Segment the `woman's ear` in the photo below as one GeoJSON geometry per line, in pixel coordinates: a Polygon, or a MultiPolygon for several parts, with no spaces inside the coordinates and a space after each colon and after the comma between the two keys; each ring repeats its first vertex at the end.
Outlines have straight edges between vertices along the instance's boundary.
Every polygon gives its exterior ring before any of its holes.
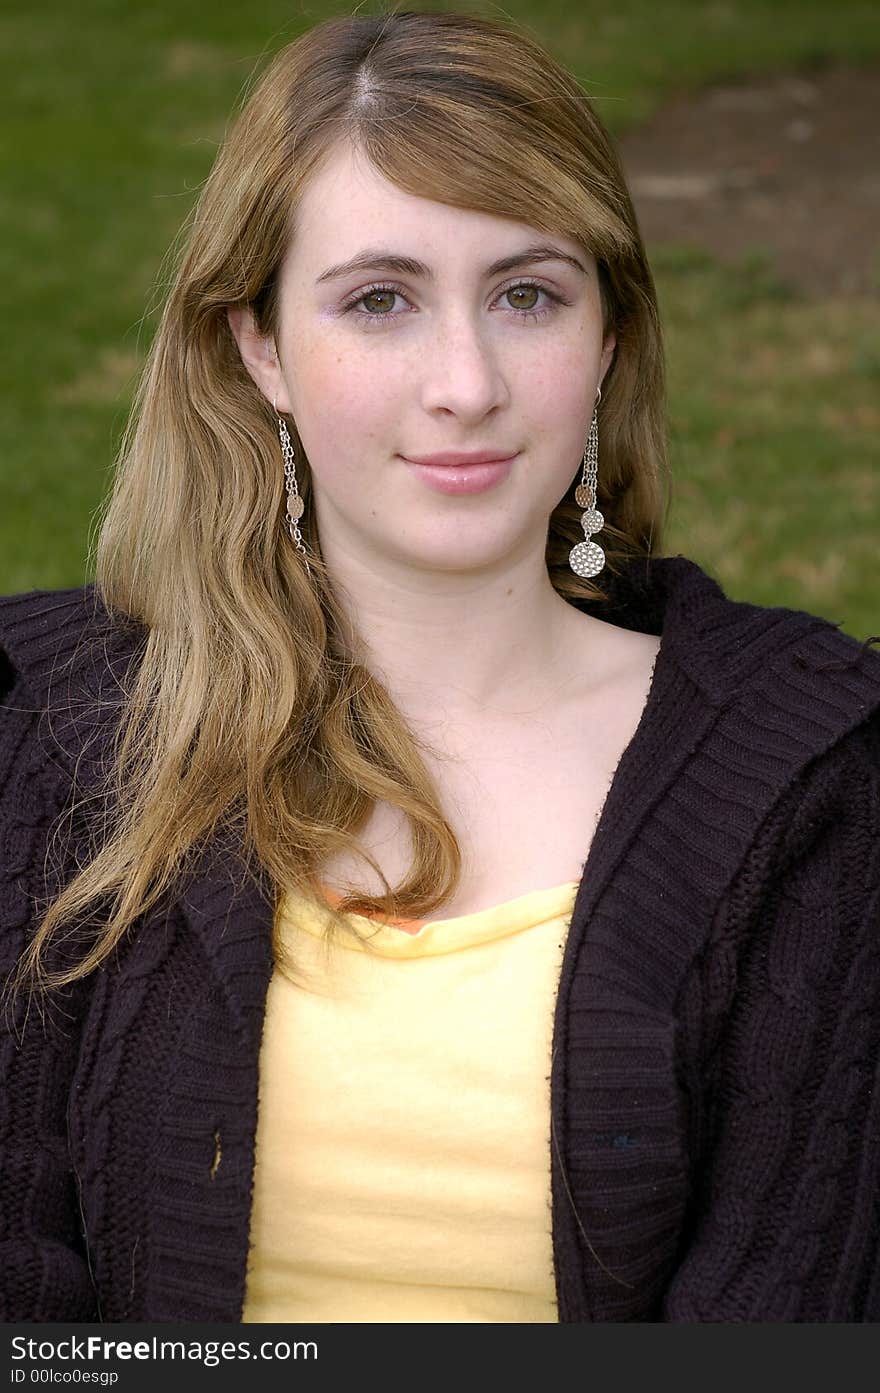
{"type": "Polygon", "coordinates": [[[600,372],[599,385],[601,386],[605,376],[613,360],[614,353],[616,348],[616,337],[613,333],[609,333],[604,339],[600,362],[600,372]]]}
{"type": "Polygon", "coordinates": [[[290,406],[274,343],[271,337],[259,333],[252,311],[246,306],[237,305],[227,307],[227,317],[231,331],[237,343],[242,360],[248,372],[270,404],[277,398],[277,410],[289,413],[290,406]]]}

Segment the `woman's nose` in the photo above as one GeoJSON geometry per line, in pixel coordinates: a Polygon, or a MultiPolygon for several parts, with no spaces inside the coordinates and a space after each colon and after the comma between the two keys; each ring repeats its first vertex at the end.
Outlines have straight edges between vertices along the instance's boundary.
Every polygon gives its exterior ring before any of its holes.
{"type": "Polygon", "coordinates": [[[424,359],[420,365],[423,404],[427,410],[446,409],[465,416],[479,416],[507,399],[507,384],[500,353],[489,327],[471,311],[459,310],[440,315],[429,343],[424,345],[424,359]]]}

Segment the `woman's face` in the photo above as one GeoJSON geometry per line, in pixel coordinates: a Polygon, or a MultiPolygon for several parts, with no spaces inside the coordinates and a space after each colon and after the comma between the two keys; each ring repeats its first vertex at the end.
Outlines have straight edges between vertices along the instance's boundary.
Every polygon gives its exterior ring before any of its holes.
{"type": "Polygon", "coordinates": [[[282,267],[276,362],[271,342],[257,338],[249,312],[230,309],[229,318],[249,370],[271,403],[294,420],[311,468],[318,528],[324,560],[332,567],[334,556],[370,567],[394,562],[429,570],[481,569],[521,556],[531,547],[543,552],[550,513],[569,488],[582,459],[598,386],[612,358],[614,339],[604,338],[596,263],[577,243],[515,221],[411,196],[392,184],[347,145],[341,145],[308,185],[297,211],[296,230],[282,267]],[[406,460],[439,451],[487,451],[516,456],[498,481],[478,491],[445,492],[406,460]],[[420,262],[426,269],[380,266],[379,252],[420,262]],[[538,245],[554,247],[561,255],[547,260],[525,253],[538,245]],[[493,270],[493,263],[522,256],[521,264],[493,270]],[[357,256],[360,266],[338,269],[357,256]]]}

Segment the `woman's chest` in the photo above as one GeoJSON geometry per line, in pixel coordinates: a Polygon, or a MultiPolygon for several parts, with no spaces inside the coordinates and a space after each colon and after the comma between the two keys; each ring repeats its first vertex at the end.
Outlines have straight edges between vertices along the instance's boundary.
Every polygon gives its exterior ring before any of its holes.
{"type": "MultiPolygon", "coordinates": [[[[651,667],[646,663],[639,671],[603,691],[518,720],[500,719],[488,712],[480,719],[446,725],[432,753],[424,755],[445,815],[458,840],[462,855],[462,877],[456,892],[432,917],[464,915],[530,892],[579,880],[620,759],[638,725],[650,687],[651,667]]],[[[408,823],[399,810],[386,804],[375,805],[361,840],[393,885],[403,881],[413,862],[408,823]]],[[[379,893],[382,885],[373,871],[350,853],[327,863],[321,878],[341,894],[349,885],[379,893]]]]}

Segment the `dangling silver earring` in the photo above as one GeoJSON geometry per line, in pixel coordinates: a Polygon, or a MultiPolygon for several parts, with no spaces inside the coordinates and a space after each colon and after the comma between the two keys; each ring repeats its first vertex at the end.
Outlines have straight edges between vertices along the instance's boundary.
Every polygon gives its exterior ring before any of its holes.
{"type": "Polygon", "coordinates": [[[575,502],[584,510],[581,516],[581,523],[584,529],[585,540],[572,548],[569,559],[571,569],[582,578],[591,578],[599,574],[605,565],[605,554],[601,546],[590,540],[591,534],[599,532],[604,526],[604,517],[596,506],[597,500],[598,424],[597,420],[598,404],[601,399],[601,388],[597,388],[597,396],[582,463],[583,467],[582,479],[575,491],[575,502]]]}
{"type": "Polygon", "coordinates": [[[295,457],[292,443],[286,423],[277,411],[277,392],[272,404],[275,411],[284,465],[287,488],[287,511],[286,518],[291,539],[301,553],[307,554],[298,523],[304,512],[305,504],[298,491],[295,470],[295,457]]]}

